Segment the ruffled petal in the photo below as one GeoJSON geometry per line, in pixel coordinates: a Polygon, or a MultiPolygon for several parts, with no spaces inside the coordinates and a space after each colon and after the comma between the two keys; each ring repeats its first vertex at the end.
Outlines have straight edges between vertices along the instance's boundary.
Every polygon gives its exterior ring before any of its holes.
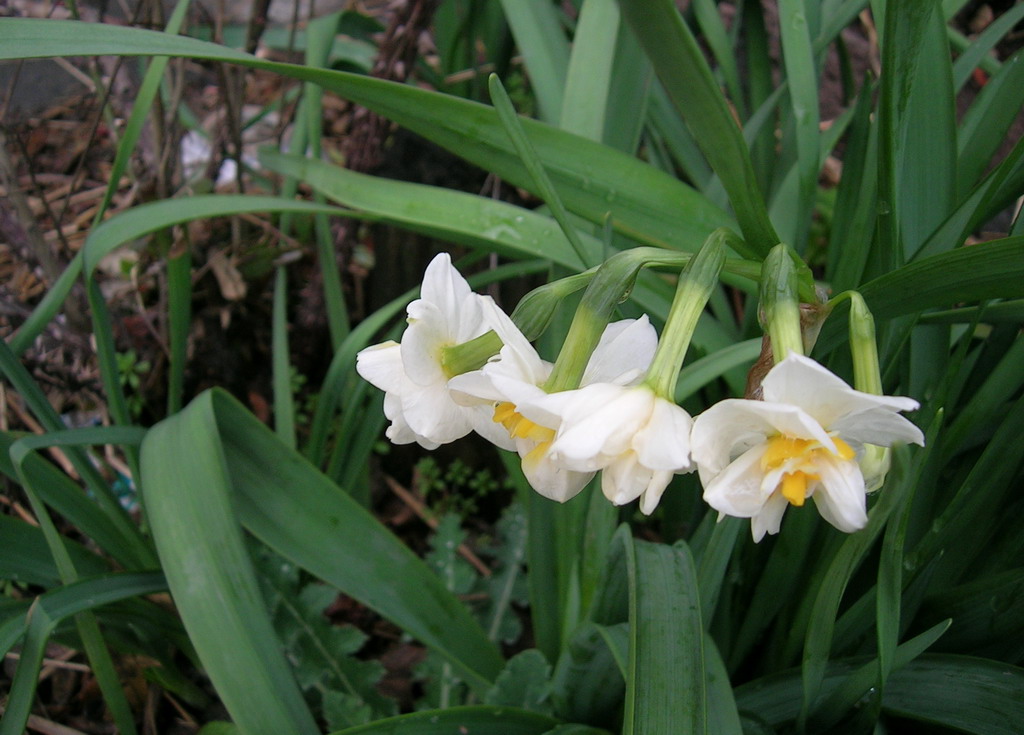
{"type": "Polygon", "coordinates": [[[409,380],[418,385],[425,386],[446,382],[447,378],[441,364],[441,349],[453,343],[448,334],[448,326],[438,306],[432,303],[421,300],[409,305],[410,323],[402,337],[401,350],[405,373],[409,380]],[[414,312],[418,317],[412,319],[414,312]]]}
{"type": "Polygon", "coordinates": [[[434,304],[446,320],[457,321],[462,303],[472,292],[468,284],[458,271],[452,265],[450,255],[446,253],[440,253],[431,260],[426,269],[420,291],[422,300],[434,304]]]}
{"type": "Polygon", "coordinates": [[[747,450],[720,472],[713,475],[707,475],[702,467],[698,465],[701,481],[704,488],[703,499],[714,509],[731,516],[745,518],[758,515],[771,494],[771,490],[766,491],[762,489],[764,474],[759,467],[765,446],[759,445],[747,450]]]}
{"type": "Polygon", "coordinates": [[[390,441],[397,445],[402,445],[417,442],[427,449],[433,449],[440,445],[417,435],[407,423],[402,412],[401,400],[396,393],[385,393],[383,410],[386,417],[392,422],[385,434],[390,441]]]}
{"type": "Polygon", "coordinates": [[[654,399],[653,392],[645,388],[626,388],[612,384],[600,383],[587,386],[574,391],[567,391],[568,396],[561,412],[561,422],[558,435],[552,447],[553,453],[571,460],[581,460],[594,457],[599,454],[615,456],[629,449],[634,435],[646,425],[654,399]]]}
{"type": "Polygon", "coordinates": [[[359,375],[377,388],[386,392],[396,393],[400,390],[404,377],[404,368],[401,355],[400,345],[392,340],[362,349],[356,356],[356,370],[359,375]]]}
{"type": "Polygon", "coordinates": [[[839,460],[832,458],[822,458],[817,464],[820,483],[812,495],[819,512],[823,518],[839,530],[849,533],[862,529],[867,523],[865,483],[859,467],[856,462],[839,460]]]}
{"type": "Polygon", "coordinates": [[[832,451],[836,448],[834,443],[818,422],[796,406],[741,399],[727,399],[716,404],[695,418],[691,435],[691,454],[701,473],[701,478],[721,472],[732,460],[752,447],[764,443],[768,437],[781,434],[797,438],[815,440],[832,451]]]}
{"type": "Polygon", "coordinates": [[[691,466],[690,453],[690,438],[693,421],[687,412],[672,402],[661,398],[654,398],[647,424],[633,435],[632,446],[641,464],[652,469],[670,471],[674,473],[688,470],[691,466]]]}
{"type": "Polygon", "coordinates": [[[589,361],[581,382],[583,386],[595,383],[621,383],[633,382],[644,374],[652,361],[658,340],[656,331],[645,314],[638,320],[623,320],[609,324],[605,330],[589,361]]]}
{"type": "MultiPolygon", "coordinates": [[[[925,439],[923,432],[907,418],[888,409],[879,407],[845,415],[836,421],[830,428],[845,440],[855,446],[867,443],[885,447],[898,443],[912,443],[923,446],[925,439]]],[[[907,402],[912,406],[901,410],[915,410],[918,404],[910,399],[900,399],[907,402]]]]}
{"type": "Polygon", "coordinates": [[[642,513],[649,516],[656,508],[665,490],[669,484],[673,476],[674,472],[657,470],[652,473],[650,482],[641,497],[640,508],[642,513]]]}
{"type": "Polygon", "coordinates": [[[494,407],[490,404],[484,404],[465,409],[467,417],[474,431],[485,439],[502,449],[516,451],[516,443],[509,435],[504,426],[494,421],[494,407]]]}
{"type": "Polygon", "coordinates": [[[775,535],[779,532],[783,516],[789,503],[780,493],[775,493],[767,499],[760,512],[751,518],[751,531],[754,542],[759,542],[767,534],[775,535]]]}
{"type": "Polygon", "coordinates": [[[408,384],[401,393],[402,410],[407,423],[416,434],[429,440],[441,444],[452,442],[468,434],[472,428],[466,414],[467,409],[455,404],[448,395],[446,388],[443,383],[438,386],[421,387],[408,384]]]}
{"type": "Polygon", "coordinates": [[[527,451],[520,450],[523,472],[532,488],[542,496],[563,503],[578,494],[594,476],[594,472],[584,473],[569,470],[552,461],[546,453],[531,451],[536,448],[527,446],[527,451]]]}
{"type": "MultiPolygon", "coordinates": [[[[773,367],[763,381],[764,400],[791,404],[800,407],[830,431],[840,430],[838,425],[845,417],[863,413],[880,418],[901,411],[917,410],[918,403],[910,398],[895,396],[879,396],[855,390],[844,381],[810,358],[791,353],[785,360],[773,367]]],[[[865,438],[860,440],[872,443],[881,443],[865,438]]]]}

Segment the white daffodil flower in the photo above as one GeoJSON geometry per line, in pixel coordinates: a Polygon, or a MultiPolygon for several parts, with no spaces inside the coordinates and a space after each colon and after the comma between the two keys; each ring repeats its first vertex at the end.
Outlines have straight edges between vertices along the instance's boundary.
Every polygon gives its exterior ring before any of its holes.
{"type": "MultiPolygon", "coordinates": [[[[563,503],[578,494],[594,475],[596,470],[577,471],[554,460],[550,449],[562,420],[549,399],[568,396],[578,391],[547,394],[541,387],[550,374],[553,365],[541,359],[531,344],[520,335],[501,335],[504,345],[498,357],[478,371],[470,372],[452,379],[451,388],[456,399],[468,405],[488,405],[496,425],[503,427],[521,457],[524,474],[534,489],[541,495],[563,503]]],[[[587,365],[582,381],[584,385],[598,383],[631,384],[641,378],[652,358],[657,345],[657,334],[645,316],[638,320],[625,320],[608,325],[587,365]]]]}
{"type": "Polygon", "coordinates": [[[452,265],[449,254],[441,253],[434,258],[425,271],[420,298],[410,303],[407,309],[408,325],[400,343],[389,341],[366,348],[357,355],[357,373],[385,393],[384,411],[391,424],[385,433],[393,443],[404,444],[416,442],[428,450],[455,440],[475,429],[492,441],[510,446],[505,433],[494,426],[489,412],[482,408],[461,406],[452,400],[448,388],[449,376],[442,361],[444,348],[467,342],[493,329],[500,336],[518,332],[512,322],[493,302],[492,298],[474,293],[461,275],[452,265]]]}
{"type": "Polygon", "coordinates": [[[547,408],[560,417],[560,424],[549,454],[554,461],[576,471],[602,471],[602,489],[606,497],[618,506],[641,498],[641,511],[647,515],[654,511],[673,474],[690,471],[690,433],[693,422],[688,413],[675,404],[661,397],[648,385],[626,386],[604,383],[596,383],[577,390],[548,396],[547,408]]]}
{"type": "Polygon", "coordinates": [[[792,353],[769,371],[763,382],[763,401],[731,399],[716,404],[695,419],[691,437],[691,452],[704,488],[704,499],[721,514],[750,519],[753,539],[759,542],[766,533],[777,534],[787,505],[801,506],[811,496],[823,518],[840,530],[851,533],[864,527],[867,523],[865,478],[857,460],[867,445],[887,447],[898,442],[924,444],[923,432],[897,412],[915,410],[919,404],[910,398],[873,395],[857,391],[815,361],[792,353]]]}

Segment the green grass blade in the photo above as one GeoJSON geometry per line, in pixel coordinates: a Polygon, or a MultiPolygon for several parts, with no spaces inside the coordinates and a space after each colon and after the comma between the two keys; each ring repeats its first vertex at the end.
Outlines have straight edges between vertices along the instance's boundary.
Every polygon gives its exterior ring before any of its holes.
{"type": "Polygon", "coordinates": [[[892,472],[884,492],[870,511],[867,527],[847,537],[831,562],[814,597],[805,639],[802,667],[803,696],[799,721],[804,723],[816,704],[830,655],[834,626],[842,596],[854,572],[898,505],[906,488],[906,482],[894,482],[896,472],[892,472]]]}
{"type": "Polygon", "coordinates": [[[146,497],[150,523],[168,583],[184,624],[206,670],[224,704],[243,733],[315,733],[319,731],[282,654],[259,591],[257,581],[232,504],[232,479],[216,431],[216,419],[212,414],[212,394],[205,393],[180,412],[152,428],[142,450],[142,484],[146,497]]]}
{"type": "Polygon", "coordinates": [[[730,40],[722,21],[717,4],[709,0],[696,0],[693,4],[693,11],[703,39],[707,44],[717,64],[726,89],[740,119],[746,119],[746,105],[737,64],[730,40]]]}
{"type": "Polygon", "coordinates": [[[604,141],[606,114],[609,110],[611,78],[615,64],[615,55],[608,52],[615,47],[621,20],[616,0],[584,0],[580,11],[568,66],[562,106],[558,122],[560,128],[595,141],[604,141]]]}
{"type": "Polygon", "coordinates": [[[961,122],[958,167],[959,198],[963,197],[982,176],[988,168],[991,158],[1007,137],[1011,126],[1019,114],[1024,98],[1024,54],[1018,52],[1004,63],[999,71],[983,88],[961,122]]]}
{"type": "Polygon", "coordinates": [[[569,48],[556,7],[545,0],[501,0],[503,12],[518,46],[523,55],[542,118],[553,125],[557,121],[562,109],[563,95],[570,55],[569,48]]]}
{"type": "Polygon", "coordinates": [[[546,204],[578,258],[588,267],[594,266],[599,262],[599,258],[592,258],[585,248],[576,229],[569,220],[567,212],[545,169],[544,165],[526,134],[521,124],[509,97],[497,76],[492,74],[488,80],[491,99],[499,118],[507,133],[520,159],[530,175],[535,189],[546,204]]]}
{"type": "Polygon", "coordinates": [[[1015,735],[1024,719],[1024,669],[993,661],[962,656],[925,654],[894,674],[886,691],[883,706],[886,712],[943,727],[980,735],[1015,735]]]}
{"type": "MultiPolygon", "coordinates": [[[[6,42],[0,49],[0,59],[35,58],[50,56],[108,54],[189,56],[241,64],[312,82],[369,108],[494,173],[513,184],[531,189],[533,181],[520,161],[493,109],[473,102],[365,76],[266,61],[213,44],[137,29],[89,23],[86,35],[81,24],[73,21],[43,21],[0,18],[0,35],[6,42]]],[[[567,209],[595,223],[603,223],[609,210],[617,232],[643,243],[696,250],[714,228],[731,225],[730,217],[686,185],[634,157],[535,121],[521,121],[567,209]]]]}
{"type": "MultiPolygon", "coordinates": [[[[190,545],[217,545],[237,512],[239,521],[279,553],[381,613],[445,656],[467,681],[478,687],[486,686],[501,667],[501,656],[468,612],[428,568],[355,501],[282,443],[265,427],[225,393],[215,392],[201,395],[182,413],[157,425],[143,446],[143,477],[148,497],[158,497],[161,510],[154,510],[153,526],[173,593],[192,597],[200,582],[180,575],[208,567],[210,589],[219,589],[220,579],[242,562],[235,552],[221,565],[216,554],[193,552],[190,545]],[[192,456],[193,445],[212,445],[203,466],[183,466],[177,457],[192,456]],[[226,498],[217,514],[202,502],[208,494],[234,491],[234,505],[226,498]],[[186,518],[188,508],[173,513],[172,508],[187,501],[194,504],[199,517],[186,518]],[[194,498],[179,497],[188,488],[194,488],[194,498]],[[178,536],[186,533],[200,536],[192,542],[178,536]],[[211,517],[208,528],[202,518],[211,517]]],[[[182,615],[202,654],[201,637],[221,658],[219,676],[210,675],[220,688],[246,688],[231,675],[231,648],[217,639],[224,636],[224,626],[208,621],[205,605],[215,604],[196,590],[196,600],[178,599],[178,604],[191,609],[182,615]]],[[[241,611],[256,615],[249,603],[230,595],[233,620],[242,621],[241,611]]],[[[237,694],[246,701],[251,695],[243,691],[237,694]]],[[[259,635],[247,628],[245,636],[259,635]]]]}
{"type": "Polygon", "coordinates": [[[736,704],[730,679],[724,663],[713,638],[708,634],[704,640],[704,660],[706,668],[707,714],[707,735],[742,735],[743,730],[736,704]]]}
{"type": "MultiPolygon", "coordinates": [[[[885,695],[881,691],[871,689],[878,682],[878,670],[882,665],[880,661],[871,661],[852,673],[832,691],[812,719],[810,732],[827,732],[836,726],[842,718],[852,716],[856,705],[865,699],[869,702],[860,706],[865,709],[878,694],[885,695]]],[[[893,665],[898,655],[900,663],[909,662],[921,655],[937,641],[949,628],[952,621],[947,619],[911,639],[893,652],[893,665]]]]}
{"type": "MultiPolygon", "coordinates": [[[[558,721],[550,717],[533,712],[514,708],[485,705],[454,707],[442,710],[429,710],[386,719],[336,732],[331,735],[450,735],[456,733],[470,733],[482,735],[542,735],[551,731],[558,725],[558,721]]],[[[579,735],[599,735],[602,731],[588,728],[579,735]]]]}
{"type": "MultiPolygon", "coordinates": [[[[51,556],[42,532],[39,527],[7,515],[0,515],[0,546],[6,550],[0,557],[0,579],[49,588],[60,584],[60,576],[51,556]]],[[[61,538],[62,543],[75,568],[84,576],[95,576],[109,571],[109,564],[83,546],[67,538],[61,538]]]]}
{"type": "Polygon", "coordinates": [[[884,13],[878,13],[880,2],[872,2],[876,24],[880,21],[879,34],[884,42],[882,48],[882,66],[886,71],[880,80],[878,177],[879,219],[878,237],[876,241],[878,274],[890,271],[904,263],[903,222],[906,217],[900,208],[906,176],[901,173],[904,162],[903,149],[907,134],[908,106],[915,77],[919,74],[921,53],[932,17],[937,11],[934,0],[909,0],[905,2],[884,3],[884,13]]]}
{"type": "Polygon", "coordinates": [[[290,361],[288,334],[289,325],[287,308],[288,294],[287,268],[282,265],[276,268],[272,312],[272,376],[275,431],[283,443],[292,449],[296,447],[295,419],[295,408],[292,389],[292,367],[290,361]]]}
{"type": "MultiPolygon", "coordinates": [[[[90,610],[118,600],[165,591],[168,585],[161,572],[116,572],[83,578],[73,583],[48,591],[37,597],[33,604],[44,609],[51,622],[50,633],[60,621],[84,611],[90,610]]],[[[32,622],[30,618],[10,618],[0,625],[0,656],[5,655],[27,631],[32,622]]]]}
{"type": "Polygon", "coordinates": [[[843,173],[838,188],[827,254],[828,261],[826,271],[835,294],[859,286],[868,260],[875,221],[877,181],[878,127],[872,117],[872,96],[869,92],[870,88],[866,81],[864,88],[857,101],[846,144],[843,173]]]}
{"type": "Polygon", "coordinates": [[[807,6],[803,0],[779,0],[779,17],[784,64],[790,90],[789,96],[795,131],[799,195],[789,233],[782,235],[792,244],[802,247],[813,210],[819,170],[819,111],[817,74],[813,54],[807,15],[807,6]]]}
{"type": "Polygon", "coordinates": [[[992,60],[989,54],[995,46],[1024,16],[1024,5],[1017,4],[1008,9],[991,23],[959,56],[953,64],[953,81],[955,89],[958,93],[976,68],[985,60],[992,60]]]}
{"type": "Polygon", "coordinates": [[[1020,138],[1006,157],[977,185],[949,215],[914,255],[915,259],[948,249],[950,244],[963,244],[973,230],[1016,200],[1024,183],[1024,138],[1020,138]]]}
{"type": "Polygon", "coordinates": [[[168,414],[176,413],[182,407],[189,332],[191,328],[191,304],[192,288],[191,273],[192,259],[187,246],[179,253],[169,253],[167,257],[168,323],[169,361],[168,392],[168,414]]]}
{"type": "Polygon", "coordinates": [[[616,537],[626,546],[626,562],[630,585],[630,648],[623,735],[681,735],[706,732],[706,688],[703,643],[704,639],[696,572],[689,550],[683,543],[673,547],[632,540],[621,531],[616,537]]]}
{"type": "Polygon", "coordinates": [[[619,1],[624,14],[644,47],[660,80],[689,126],[693,136],[726,189],[744,237],[752,252],[740,253],[746,257],[762,256],[779,241],[768,216],[741,131],[727,105],[696,41],[671,0],[656,0],[645,3],[619,1]]]}
{"type": "MultiPolygon", "coordinates": [[[[271,170],[300,179],[332,200],[392,224],[470,247],[494,251],[514,258],[543,257],[575,270],[584,268],[584,263],[571,249],[554,221],[549,217],[490,198],[434,187],[371,177],[323,162],[265,149],[260,154],[261,162],[271,170]]],[[[590,259],[599,257],[603,246],[597,238],[579,232],[580,239],[590,259]]]]}
{"type": "MultiPolygon", "coordinates": [[[[105,531],[111,532],[111,540],[117,539],[113,547],[122,551],[121,560],[132,568],[147,568],[155,565],[155,557],[150,546],[118,501],[111,489],[87,456],[79,447],[72,445],[67,447],[66,454],[93,495],[108,523],[101,522],[105,531]]],[[[0,373],[4,374],[24,400],[42,426],[49,432],[59,432],[64,430],[64,424],[40,389],[4,342],[0,339],[0,373]]],[[[78,510],[84,509],[82,504],[70,501],[78,510]]],[[[78,492],[78,487],[71,491],[64,485],[64,492],[78,492]]]]}
{"type": "MultiPolygon", "coordinates": [[[[998,298],[1024,298],[1024,235],[992,241],[976,246],[924,257],[863,285],[860,290],[876,319],[886,319],[927,309],[998,298]]],[[[833,313],[821,331],[817,348],[825,353],[845,337],[842,333],[846,326],[847,307],[841,305],[833,313]]]]}

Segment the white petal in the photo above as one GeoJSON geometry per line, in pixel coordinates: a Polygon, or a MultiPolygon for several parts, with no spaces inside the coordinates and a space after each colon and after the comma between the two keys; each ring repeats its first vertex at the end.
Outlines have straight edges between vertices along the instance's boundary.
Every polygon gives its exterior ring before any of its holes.
{"type": "Polygon", "coordinates": [[[769,497],[759,513],[751,519],[751,531],[754,542],[758,542],[767,534],[776,535],[779,531],[783,516],[789,504],[781,493],[776,493],[769,497]]]}
{"type": "Polygon", "coordinates": [[[691,457],[700,469],[702,480],[706,475],[719,473],[736,457],[750,448],[766,441],[767,437],[782,434],[798,438],[815,440],[834,451],[834,443],[817,421],[800,409],[791,405],[741,399],[728,399],[719,402],[695,418],[691,438],[691,457]]]}
{"type": "Polygon", "coordinates": [[[672,479],[673,473],[668,471],[654,471],[647,488],[642,495],[640,507],[642,513],[649,516],[656,508],[665,490],[672,479]]]}
{"type": "Polygon", "coordinates": [[[494,408],[492,404],[484,404],[465,409],[466,415],[474,431],[500,448],[510,451],[516,451],[516,443],[509,435],[505,427],[493,420],[494,408]]]}
{"type": "Polygon", "coordinates": [[[602,491],[609,500],[616,505],[623,505],[637,499],[646,489],[651,479],[652,471],[637,464],[635,453],[628,452],[619,456],[602,471],[602,491]]]}
{"type": "Polygon", "coordinates": [[[504,346],[509,346],[512,350],[522,354],[531,354],[536,356],[536,352],[533,347],[507,314],[496,304],[490,296],[479,296],[479,305],[481,312],[481,316],[484,327],[483,331],[494,330],[504,346]]]}
{"type": "MultiPolygon", "coordinates": [[[[867,410],[846,415],[834,422],[830,428],[846,441],[856,445],[867,443],[887,447],[897,443],[912,443],[923,446],[925,438],[922,431],[907,418],[884,408],[873,408],[867,410]]],[[[911,402],[916,409],[917,404],[909,399],[902,399],[911,402]]]]}
{"type": "Polygon", "coordinates": [[[601,382],[573,391],[567,391],[558,436],[552,448],[554,452],[571,460],[581,460],[601,454],[615,456],[629,449],[634,435],[646,425],[654,399],[653,391],[645,388],[626,388],[601,382]]]}
{"type": "Polygon", "coordinates": [[[356,357],[356,370],[361,377],[379,389],[388,392],[396,393],[400,390],[404,376],[404,367],[402,362],[400,345],[392,340],[380,344],[368,347],[359,352],[356,357]]]}
{"type": "Polygon", "coordinates": [[[384,398],[384,404],[383,408],[385,416],[392,422],[386,431],[387,438],[396,445],[403,445],[418,442],[428,449],[437,448],[437,444],[417,435],[408,425],[402,412],[401,401],[397,393],[386,392],[384,398]]]}
{"type": "Polygon", "coordinates": [[[453,400],[460,405],[467,406],[477,405],[481,403],[492,403],[507,400],[493,384],[490,378],[481,369],[453,377],[448,382],[448,390],[453,400]]]}
{"type": "Polygon", "coordinates": [[[840,530],[849,533],[857,531],[867,524],[865,484],[859,467],[855,461],[843,460],[823,457],[816,465],[821,482],[814,491],[813,496],[819,512],[825,520],[840,530]]]}
{"type": "Polygon", "coordinates": [[[632,446],[641,464],[652,469],[680,472],[690,469],[690,437],[693,421],[687,412],[672,402],[661,398],[655,398],[647,424],[635,434],[632,440],[632,446]]]}
{"type": "Polygon", "coordinates": [[[700,478],[704,488],[703,499],[714,509],[731,516],[744,518],[756,516],[761,510],[771,494],[770,490],[766,492],[762,489],[764,474],[760,468],[760,461],[765,449],[761,444],[748,450],[726,467],[723,471],[707,477],[704,470],[699,464],[700,478]]]}
{"type": "Polygon", "coordinates": [[[403,336],[401,347],[402,358],[406,375],[415,384],[424,386],[448,381],[441,364],[441,349],[453,342],[448,333],[447,324],[438,306],[432,303],[420,300],[409,305],[409,314],[417,313],[418,317],[410,323],[403,336]]]}
{"type": "Polygon", "coordinates": [[[524,474],[536,492],[543,496],[558,502],[565,502],[579,493],[593,477],[595,473],[582,473],[572,471],[560,466],[545,455],[540,457],[523,457],[522,466],[524,474]]]}
{"type": "Polygon", "coordinates": [[[457,270],[452,266],[450,255],[446,253],[440,253],[432,259],[425,271],[421,289],[421,299],[434,304],[446,318],[456,317],[463,301],[471,292],[469,285],[457,270]]]}
{"type": "Polygon", "coordinates": [[[407,384],[401,393],[402,409],[408,425],[420,436],[441,444],[452,442],[468,434],[472,428],[465,412],[469,410],[454,403],[449,396],[444,383],[439,385],[423,387],[407,384]]]}
{"type": "MultiPolygon", "coordinates": [[[[782,362],[773,367],[763,381],[764,397],[765,401],[788,403],[802,408],[830,431],[838,430],[837,424],[845,417],[863,412],[879,417],[899,411],[915,410],[919,405],[913,399],[895,396],[879,396],[858,391],[816,362],[807,357],[791,354],[782,362]]],[[[865,436],[861,441],[880,444],[865,436]]]]}
{"type": "Polygon", "coordinates": [[[638,320],[622,320],[608,325],[592,355],[582,378],[582,385],[605,382],[622,382],[623,376],[629,376],[630,380],[640,377],[647,369],[652,359],[657,346],[657,333],[645,315],[638,320]]]}

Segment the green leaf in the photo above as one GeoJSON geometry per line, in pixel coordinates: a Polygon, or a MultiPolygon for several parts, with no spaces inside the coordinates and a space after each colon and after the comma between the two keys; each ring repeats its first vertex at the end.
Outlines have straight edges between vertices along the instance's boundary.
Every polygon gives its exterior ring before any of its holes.
{"type": "Polygon", "coordinates": [[[658,76],[673,102],[686,121],[697,143],[726,189],[744,237],[751,250],[741,254],[747,257],[762,257],[779,241],[768,216],[741,130],[733,117],[696,41],[671,0],[654,0],[644,3],[620,1],[623,14],[640,40],[658,76]]]}
{"type": "MultiPolygon", "coordinates": [[[[585,623],[573,633],[558,659],[552,683],[552,698],[557,714],[573,721],[606,725],[621,719],[621,704],[625,688],[623,671],[618,666],[613,652],[606,643],[607,638],[602,633],[603,626],[585,623]]],[[[623,622],[615,626],[624,639],[623,650],[628,644],[628,624],[623,622]]]]}
{"type": "Polygon", "coordinates": [[[888,712],[920,721],[979,735],[1015,735],[1024,719],[1024,669],[993,661],[968,657],[927,654],[905,666],[891,678],[883,700],[883,708],[888,712]]]}
{"type": "Polygon", "coordinates": [[[899,504],[909,484],[903,476],[896,483],[891,476],[887,488],[869,512],[867,527],[846,537],[836,554],[831,561],[814,598],[805,639],[802,665],[803,697],[800,719],[804,721],[817,702],[831,649],[835,622],[841,600],[850,579],[871,546],[886,524],[890,515],[899,504]]]}
{"type": "MultiPolygon", "coordinates": [[[[864,284],[860,290],[876,320],[880,320],[963,302],[973,302],[995,298],[1024,298],[1024,237],[1017,236],[924,257],[864,284]]],[[[839,305],[822,329],[816,349],[825,353],[837,344],[847,323],[848,306],[839,305]]]]}
{"type": "Polygon", "coordinates": [[[555,5],[545,0],[501,0],[503,12],[523,57],[543,119],[552,124],[557,122],[561,110],[569,60],[569,46],[555,5]]]}
{"type": "MultiPolygon", "coordinates": [[[[16,641],[24,635],[18,667],[15,672],[0,724],[0,735],[20,735],[24,730],[34,698],[38,677],[47,643],[57,624],[67,617],[78,614],[86,615],[98,605],[134,596],[153,593],[166,589],[163,575],[156,573],[119,573],[78,581],[40,596],[29,610],[27,617],[9,619],[0,626],[0,654],[5,654],[16,641]]],[[[94,621],[80,621],[80,631],[83,637],[90,635],[101,641],[94,621]]],[[[125,711],[126,721],[118,717],[122,727],[132,727],[130,713],[125,711]]],[[[92,656],[89,661],[98,670],[102,662],[92,656]]],[[[97,671],[97,676],[113,674],[112,666],[110,671],[97,671]]]]}
{"type": "MultiPolygon", "coordinates": [[[[188,56],[237,63],[315,83],[356,103],[361,104],[500,176],[514,185],[532,188],[531,178],[517,156],[493,109],[476,103],[370,77],[267,61],[215,45],[140,29],[88,23],[88,33],[83,33],[83,24],[72,21],[44,21],[0,18],[0,36],[6,40],[0,51],[0,59],[35,58],[50,56],[111,54],[188,56]]],[[[566,208],[600,225],[610,211],[616,231],[643,243],[695,250],[715,227],[731,225],[729,217],[688,186],[629,155],[531,120],[522,121],[566,208]]]]}
{"type": "Polygon", "coordinates": [[[673,547],[632,540],[625,526],[615,536],[625,547],[630,590],[630,648],[626,695],[624,734],[681,735],[704,732],[706,725],[706,701],[702,626],[696,572],[688,548],[682,543],[673,547]]]}
{"type": "Polygon", "coordinates": [[[216,685],[234,717],[255,718],[254,726],[269,728],[270,717],[288,719],[284,696],[273,688],[295,689],[289,674],[277,661],[276,645],[239,534],[239,522],[278,553],[381,613],[444,656],[473,687],[486,688],[501,667],[502,658],[467,610],[422,562],[365,510],[295,452],[282,445],[270,431],[224,392],[205,392],[180,413],[153,427],[142,448],[143,481],[154,533],[181,615],[216,685]],[[247,669],[266,672],[267,679],[242,681],[236,675],[240,654],[248,658],[247,669]],[[191,456],[195,461],[181,463],[180,456],[191,456]]]}
{"type": "Polygon", "coordinates": [[[779,0],[779,18],[784,64],[790,91],[790,103],[796,139],[798,190],[797,204],[792,219],[783,230],[790,229],[793,239],[787,241],[802,250],[814,203],[819,169],[819,117],[818,82],[807,15],[808,7],[803,0],[779,0]]]}
{"type": "Polygon", "coordinates": [[[485,694],[484,703],[488,705],[516,707],[546,715],[552,715],[551,697],[551,666],[543,655],[537,649],[527,649],[508,660],[504,669],[498,676],[493,687],[485,694]]]}
{"type": "Polygon", "coordinates": [[[958,198],[962,198],[982,176],[988,168],[993,155],[1006,139],[1010,131],[1010,127],[1018,116],[1024,99],[1024,54],[1018,52],[1004,63],[998,73],[987,82],[965,115],[961,123],[958,165],[958,198]]]}
{"type": "Polygon", "coordinates": [[[450,735],[465,733],[472,735],[542,735],[558,725],[558,721],[544,715],[514,708],[480,705],[448,708],[443,710],[430,710],[382,720],[362,726],[336,732],[332,735],[450,735]]]}

